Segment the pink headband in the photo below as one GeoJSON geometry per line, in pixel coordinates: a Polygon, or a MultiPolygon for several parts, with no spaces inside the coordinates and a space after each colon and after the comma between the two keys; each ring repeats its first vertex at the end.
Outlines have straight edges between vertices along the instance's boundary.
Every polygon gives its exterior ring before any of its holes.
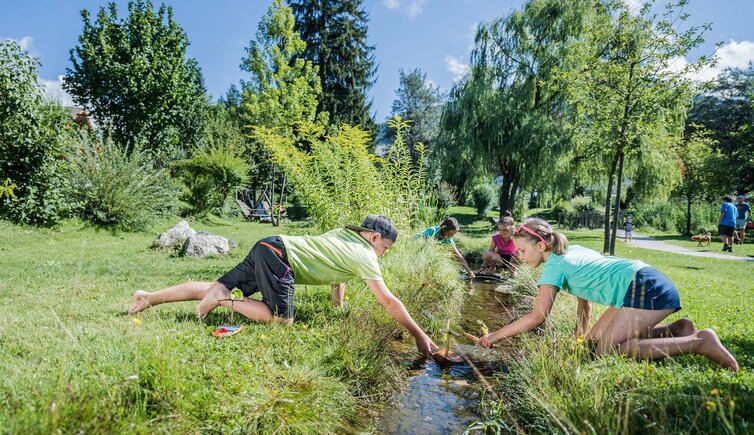
{"type": "Polygon", "coordinates": [[[517,233],[523,230],[536,237],[540,240],[547,245],[547,243],[543,237],[535,232],[524,225],[522,224],[517,228],[515,232],[517,233]]]}

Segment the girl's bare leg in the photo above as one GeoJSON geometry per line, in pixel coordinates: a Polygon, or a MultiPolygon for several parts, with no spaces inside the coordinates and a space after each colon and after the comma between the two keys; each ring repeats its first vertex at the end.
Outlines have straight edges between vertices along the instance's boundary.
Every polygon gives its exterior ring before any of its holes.
{"type": "Polygon", "coordinates": [[[595,342],[600,341],[604,333],[611,324],[616,315],[618,310],[614,307],[610,307],[603,313],[597,321],[592,327],[587,335],[588,340],[595,342]]]}
{"type": "Polygon", "coordinates": [[[690,319],[682,318],[671,323],[656,325],[652,330],[649,338],[681,337],[691,335],[697,332],[693,323],[690,319]]]}
{"type": "Polygon", "coordinates": [[[148,292],[139,290],[134,293],[132,306],[128,309],[130,314],[135,314],[144,310],[151,306],[169,302],[174,302],[194,300],[202,300],[207,294],[211,286],[216,283],[210,282],[188,282],[153,292],[148,292]]]}
{"type": "Polygon", "coordinates": [[[617,311],[614,318],[597,343],[596,350],[598,354],[616,350],[634,359],[659,359],[681,354],[687,354],[691,353],[705,356],[723,367],[734,371],[738,371],[738,363],[722,344],[714,331],[709,328],[683,337],[651,338],[654,327],[675,310],[645,310],[630,308],[622,308],[617,311]]]}

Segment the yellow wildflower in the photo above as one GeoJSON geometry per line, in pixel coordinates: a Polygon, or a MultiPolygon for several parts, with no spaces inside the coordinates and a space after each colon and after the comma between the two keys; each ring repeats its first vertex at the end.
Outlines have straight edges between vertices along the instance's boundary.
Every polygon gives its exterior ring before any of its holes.
{"type": "Polygon", "coordinates": [[[716,403],[711,401],[707,401],[706,404],[706,409],[711,412],[714,412],[716,409],[716,403]]]}
{"type": "Polygon", "coordinates": [[[710,392],[711,395],[716,396],[720,393],[719,392],[717,388],[713,389],[710,392]]]}
{"type": "Polygon", "coordinates": [[[138,326],[142,324],[142,322],[139,318],[135,317],[133,317],[132,320],[133,323],[138,326]]]}

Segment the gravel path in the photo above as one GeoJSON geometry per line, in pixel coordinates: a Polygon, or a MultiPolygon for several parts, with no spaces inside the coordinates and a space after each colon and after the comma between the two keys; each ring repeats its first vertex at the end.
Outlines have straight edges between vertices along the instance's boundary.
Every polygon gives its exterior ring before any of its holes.
{"type": "MultiPolygon", "coordinates": [[[[754,262],[754,258],[730,255],[712,252],[700,252],[681,246],[671,244],[634,232],[632,240],[628,245],[635,247],[662,251],[691,256],[712,258],[745,262],[754,262]]],[[[617,236],[621,244],[624,236],[623,230],[618,230],[617,236]]],[[[711,246],[715,246],[714,242],[711,246]]]]}

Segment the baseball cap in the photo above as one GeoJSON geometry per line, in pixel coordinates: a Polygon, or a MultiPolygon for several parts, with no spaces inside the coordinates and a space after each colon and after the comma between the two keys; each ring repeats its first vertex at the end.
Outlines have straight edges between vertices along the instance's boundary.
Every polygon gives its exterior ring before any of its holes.
{"type": "Polygon", "coordinates": [[[352,225],[346,225],[346,228],[356,231],[365,231],[376,232],[385,238],[395,242],[399,233],[390,219],[382,215],[368,214],[363,221],[360,226],[352,225]]]}

